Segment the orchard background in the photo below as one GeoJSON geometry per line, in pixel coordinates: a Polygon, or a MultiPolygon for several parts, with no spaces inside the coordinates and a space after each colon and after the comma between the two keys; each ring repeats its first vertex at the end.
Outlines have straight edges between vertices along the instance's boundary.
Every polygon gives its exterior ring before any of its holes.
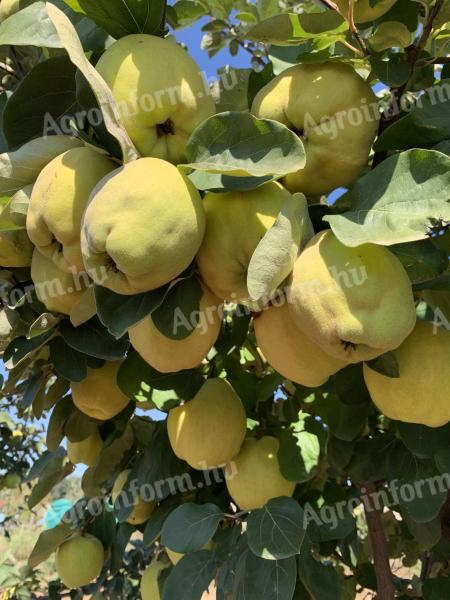
{"type": "Polygon", "coordinates": [[[297,2],[272,0],[177,0],[0,0],[0,268],[2,379],[0,402],[0,514],[1,540],[0,598],[141,598],[145,600],[327,600],[363,598],[444,600],[450,596],[450,392],[450,237],[450,3],[446,0],[327,0],[297,2]]]}

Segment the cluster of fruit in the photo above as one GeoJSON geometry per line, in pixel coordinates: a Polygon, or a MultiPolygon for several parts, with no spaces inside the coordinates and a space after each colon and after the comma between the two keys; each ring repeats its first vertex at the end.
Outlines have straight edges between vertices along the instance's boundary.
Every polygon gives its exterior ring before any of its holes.
{"type": "MultiPolygon", "coordinates": [[[[29,205],[16,230],[0,233],[0,264],[5,268],[30,266],[37,297],[49,311],[71,315],[93,283],[125,296],[152,291],[176,279],[195,260],[202,287],[200,311],[204,317],[188,337],[180,341],[164,337],[149,315],[128,330],[130,343],[143,359],[160,372],[172,372],[196,367],[208,354],[218,338],[221,325],[220,306],[223,302],[248,303],[247,271],[253,254],[293,191],[314,197],[351,184],[367,164],[378,126],[378,113],[369,109],[377,101],[369,85],[348,65],[337,63],[297,65],[285,71],[257,93],[251,110],[255,116],[279,121],[301,135],[306,151],[306,168],[247,192],[207,193],[203,198],[183,171],[176,167],[186,159],[186,143],[194,129],[215,111],[197,66],[184,50],[169,41],[146,35],[131,35],[116,42],[102,56],[96,68],[111,89],[130,138],[143,157],[121,166],[102,152],[67,138],[68,150],[54,157],[42,170],[35,182],[17,192],[5,210],[12,211],[16,202],[29,205]],[[163,70],[149,57],[164,56],[163,70]]],[[[365,379],[373,400],[387,416],[436,427],[450,421],[450,409],[441,372],[450,356],[450,333],[426,323],[416,324],[415,302],[410,281],[400,261],[383,246],[367,245],[354,248],[345,247],[329,229],[315,235],[301,252],[283,288],[255,312],[254,327],[258,346],[270,365],[288,379],[305,386],[316,387],[350,363],[370,361],[389,351],[396,352],[401,378],[390,378],[364,365],[365,379]],[[425,401],[433,381],[434,411],[425,401]]],[[[281,475],[277,459],[278,439],[269,437],[246,439],[246,414],[239,396],[225,379],[208,379],[193,400],[169,411],[167,425],[173,452],[195,469],[204,470],[235,463],[235,476],[226,482],[232,499],[241,510],[252,510],[279,496],[293,496],[295,485],[281,475]]],[[[130,401],[117,385],[118,360],[89,370],[85,380],[71,383],[74,405],[90,417],[104,421],[117,415],[130,401]]],[[[94,537],[72,537],[57,549],[57,568],[63,582],[70,587],[82,586],[97,577],[103,565],[103,547],[94,537]]],[[[98,433],[82,442],[67,445],[70,460],[94,465],[103,444],[98,433]]],[[[148,519],[155,505],[138,499],[129,520],[136,525],[148,519]]],[[[158,597],[150,590],[157,567],[153,564],[143,578],[143,599],[158,597]]],[[[116,499],[130,474],[123,471],[117,480],[112,495],[116,499]]]]}

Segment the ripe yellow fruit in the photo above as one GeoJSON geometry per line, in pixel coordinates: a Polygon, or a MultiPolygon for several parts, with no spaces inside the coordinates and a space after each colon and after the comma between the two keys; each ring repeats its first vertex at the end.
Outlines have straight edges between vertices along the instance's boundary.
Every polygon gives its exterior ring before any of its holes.
{"type": "Polygon", "coordinates": [[[301,136],[306,152],[306,168],[285,176],[284,183],[290,191],[313,195],[326,194],[341,186],[349,186],[367,163],[370,151],[378,129],[379,113],[376,98],[370,86],[348,65],[342,63],[298,64],[284,71],[258,92],[252,106],[252,112],[255,116],[279,121],[301,136]]]}
{"type": "Polygon", "coordinates": [[[93,418],[101,420],[107,420],[112,418],[124,409],[129,402],[129,398],[121,391],[117,384],[117,377],[118,371],[121,365],[121,361],[108,361],[99,369],[88,368],[87,376],[83,381],[71,383],[72,395],[75,406],[82,412],[93,418]]]}
{"type": "Polygon", "coordinates": [[[233,466],[228,468],[227,471],[235,474],[227,480],[227,488],[232,498],[241,510],[251,510],[261,508],[271,499],[283,496],[292,497],[296,484],[285,479],[280,471],[277,454],[279,447],[279,442],[275,437],[267,436],[260,439],[250,438],[246,440],[239,455],[233,462],[233,466]]]}
{"type": "Polygon", "coordinates": [[[50,311],[58,312],[69,315],[74,307],[81,299],[86,289],[88,282],[85,274],[79,275],[70,273],[59,269],[51,259],[45,256],[35,249],[33,253],[31,267],[31,277],[34,284],[37,297],[46,307],[50,311]]]}
{"type": "Polygon", "coordinates": [[[450,332],[442,327],[435,327],[433,323],[418,321],[413,332],[394,353],[397,359],[400,373],[400,378],[390,378],[371,369],[369,365],[364,364],[364,378],[373,401],[387,417],[405,422],[421,424],[431,427],[441,427],[450,421],[450,407],[448,385],[450,370],[450,332]]]}
{"type": "Polygon", "coordinates": [[[206,233],[197,257],[197,264],[201,277],[216,296],[227,301],[237,302],[248,299],[247,276],[248,266],[257,246],[267,231],[271,228],[283,206],[289,198],[289,193],[278,183],[272,182],[248,192],[208,193],[204,199],[206,215],[206,233]]]}
{"type": "Polygon", "coordinates": [[[215,113],[215,106],[198,66],[185,50],[170,41],[155,36],[136,34],[123,37],[109,48],[100,59],[96,67],[111,89],[118,104],[124,125],[136,147],[143,156],[151,156],[164,159],[176,164],[184,162],[186,158],[186,143],[194,129],[203,121],[215,113]]]}
{"type": "Polygon", "coordinates": [[[34,186],[27,216],[27,230],[30,238],[40,252],[53,261],[60,269],[69,271],[72,266],[78,271],[84,271],[80,245],[80,232],[82,216],[86,208],[92,190],[103,177],[117,168],[116,164],[103,155],[87,147],[71,149],[55,158],[43,169],[34,186]]]}
{"type": "Polygon", "coordinates": [[[0,266],[5,267],[27,267],[31,265],[31,260],[33,252],[33,246],[28,237],[25,227],[25,215],[14,212],[13,208],[15,203],[20,203],[25,210],[30,198],[33,185],[29,185],[16,192],[5,207],[1,210],[0,217],[2,223],[9,224],[12,229],[0,231],[0,266]]]}
{"type": "Polygon", "coordinates": [[[92,435],[82,441],[76,442],[67,441],[67,452],[69,460],[74,464],[84,464],[90,467],[94,466],[101,451],[103,446],[102,439],[97,429],[92,435]]]}
{"type": "Polygon", "coordinates": [[[165,569],[167,565],[161,562],[153,562],[144,572],[141,579],[141,584],[140,588],[142,600],[160,600],[160,595],[158,583],[158,578],[161,571],[165,569]]]}
{"type": "MultiPolygon", "coordinates": [[[[138,525],[147,521],[154,510],[157,503],[150,501],[148,502],[139,497],[129,499],[125,494],[121,500],[121,505],[125,506],[127,502],[133,501],[133,509],[128,518],[127,522],[134,525],[138,525]]],[[[112,491],[112,500],[114,504],[121,493],[131,471],[129,469],[120,473],[115,482],[112,491]]]]}
{"type": "Polygon", "coordinates": [[[84,216],[81,234],[81,244],[85,266],[96,283],[119,294],[135,294],[155,289],[171,281],[187,268],[194,258],[203,239],[205,226],[205,215],[200,195],[191,182],[172,164],[156,158],[143,158],[127,164],[96,189],[84,216]]]}
{"type": "Polygon", "coordinates": [[[286,299],[282,297],[280,306],[272,306],[255,317],[254,322],[254,327],[258,345],[270,365],[284,377],[294,382],[307,387],[316,387],[325,383],[330,376],[346,366],[346,362],[335,358],[327,354],[305,334],[297,327],[290,313],[289,306],[286,299]]]}
{"type": "MultiPolygon", "coordinates": [[[[206,356],[216,341],[220,332],[221,322],[221,301],[210,292],[206,287],[202,285],[203,295],[200,302],[198,324],[187,338],[180,340],[174,340],[167,337],[158,330],[153,321],[151,315],[130,328],[128,332],[131,344],[144,360],[159,372],[164,373],[175,372],[196,367],[206,356]]],[[[174,328],[179,322],[193,324],[193,315],[184,315],[174,322],[174,328]]]]}
{"type": "MultiPolygon", "coordinates": [[[[377,19],[385,14],[393,7],[397,0],[381,0],[372,6],[371,4],[371,0],[354,0],[354,21],[357,23],[365,23],[377,19]]],[[[349,11],[349,0],[335,0],[342,15],[347,18],[349,11]]]]}
{"type": "Polygon", "coordinates": [[[239,397],[229,383],[222,379],[208,379],[203,385],[195,397],[190,401],[170,411],[167,422],[169,438],[172,448],[177,456],[187,462],[193,469],[204,470],[219,467],[233,459],[239,452],[246,434],[246,413],[239,397]]]}
{"type": "Polygon", "coordinates": [[[98,539],[91,535],[80,536],[76,535],[61,544],[57,549],[55,558],[56,568],[58,575],[64,584],[70,589],[78,588],[86,585],[95,580],[100,575],[104,562],[104,551],[102,543],[98,539]]]}
{"type": "Polygon", "coordinates": [[[344,246],[331,231],[327,230],[316,235],[308,244],[295,263],[289,297],[291,314],[298,327],[331,356],[353,363],[372,359],[399,346],[412,331],[416,321],[415,304],[410,280],[400,261],[385,247],[372,244],[367,244],[354,248],[344,246]]]}

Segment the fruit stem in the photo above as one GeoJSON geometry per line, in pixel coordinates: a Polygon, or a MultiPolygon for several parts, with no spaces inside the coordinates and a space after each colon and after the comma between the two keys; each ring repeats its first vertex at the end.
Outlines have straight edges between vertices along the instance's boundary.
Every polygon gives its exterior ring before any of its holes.
{"type": "Polygon", "coordinates": [[[389,553],[386,539],[382,523],[381,512],[373,502],[377,491],[374,483],[370,482],[363,485],[361,489],[366,499],[364,503],[365,514],[374,560],[374,566],[376,574],[378,586],[378,593],[377,598],[380,600],[394,600],[395,596],[395,589],[389,559],[389,553]]]}

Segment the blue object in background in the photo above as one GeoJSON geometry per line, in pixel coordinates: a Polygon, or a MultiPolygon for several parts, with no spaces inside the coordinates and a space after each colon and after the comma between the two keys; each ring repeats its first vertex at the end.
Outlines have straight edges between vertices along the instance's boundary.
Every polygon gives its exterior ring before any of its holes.
{"type": "Polygon", "coordinates": [[[47,513],[44,518],[44,523],[45,529],[50,529],[59,525],[65,513],[73,506],[73,502],[65,498],[52,501],[49,509],[47,513]]]}

